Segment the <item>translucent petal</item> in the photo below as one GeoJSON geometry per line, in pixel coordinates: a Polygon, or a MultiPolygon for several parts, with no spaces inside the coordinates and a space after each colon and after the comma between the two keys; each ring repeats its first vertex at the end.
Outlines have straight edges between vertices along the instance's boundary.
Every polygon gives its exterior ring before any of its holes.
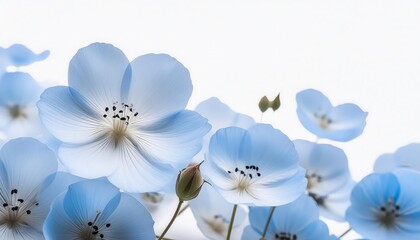
{"type": "MultiPolygon", "coordinates": [[[[251,226],[246,226],[248,227],[245,227],[242,235],[241,240],[254,240],[259,239],[261,238],[261,234],[257,233],[251,226]]],[[[268,239],[272,239],[272,236],[266,235],[267,240],[268,239]]]]}
{"type": "Polygon", "coordinates": [[[103,134],[104,123],[102,122],[104,118],[98,113],[93,110],[88,105],[85,100],[72,89],[67,87],[58,86],[46,89],[42,95],[38,105],[41,120],[45,126],[55,137],[64,142],[77,144],[90,142],[96,139],[103,134]]]}
{"type": "Polygon", "coordinates": [[[51,204],[56,197],[63,192],[67,191],[68,186],[83,179],[79,177],[72,175],[68,173],[61,172],[57,172],[47,177],[42,186],[40,192],[36,195],[36,200],[39,205],[35,206],[30,209],[31,213],[25,218],[25,222],[32,226],[42,232],[43,223],[49,212],[51,204]]]}
{"type": "Polygon", "coordinates": [[[48,215],[44,223],[43,227],[43,231],[44,235],[47,240],[54,239],[80,239],[80,233],[87,225],[87,221],[91,221],[87,219],[72,219],[67,213],[64,207],[64,201],[65,193],[61,193],[55,200],[51,206],[51,210],[48,215]]]}
{"type": "Polygon", "coordinates": [[[394,154],[381,154],[383,155],[379,156],[375,162],[374,167],[374,172],[382,173],[391,171],[399,166],[399,164],[396,160],[394,154]]]}
{"type": "Polygon", "coordinates": [[[129,61],[121,50],[109,44],[99,43],[94,43],[86,47],[80,49],[72,59],[69,66],[69,78],[68,85],[76,90],[90,102],[96,111],[102,110],[110,106],[116,101],[120,101],[121,99],[120,93],[122,83],[126,70],[129,65],[129,61]]]}
{"type": "Polygon", "coordinates": [[[132,61],[131,66],[132,73],[127,102],[134,105],[137,112],[144,123],[149,124],[185,108],[192,92],[192,85],[189,72],[183,65],[174,58],[168,55],[162,54],[148,54],[139,57],[132,61]]]}
{"type": "Polygon", "coordinates": [[[148,211],[136,200],[127,194],[122,193],[120,200],[118,205],[113,212],[104,222],[112,225],[108,228],[106,228],[100,233],[103,233],[107,239],[125,239],[129,240],[146,239],[155,239],[155,234],[153,228],[154,223],[148,211]]]}
{"type": "Polygon", "coordinates": [[[119,190],[104,178],[100,178],[98,179],[81,181],[74,184],[70,185],[63,200],[63,207],[68,216],[82,226],[90,221],[94,221],[98,213],[100,213],[99,217],[102,219],[107,219],[112,212],[111,210],[105,211],[104,210],[109,203],[116,195],[120,194],[119,190]]]}
{"type": "Polygon", "coordinates": [[[41,93],[41,88],[33,78],[29,74],[22,72],[11,72],[9,73],[5,73],[0,79],[0,104],[5,105],[10,107],[15,106],[25,107],[27,105],[36,101],[41,93]]]}
{"type": "Polygon", "coordinates": [[[330,238],[328,227],[325,223],[319,220],[314,222],[313,222],[306,227],[306,228],[301,230],[297,235],[298,235],[298,239],[307,240],[317,239],[322,240],[329,240],[330,238]]]}
{"type": "Polygon", "coordinates": [[[202,147],[202,137],[210,130],[210,126],[207,122],[207,119],[192,111],[183,110],[177,113],[148,126],[142,125],[137,128],[136,134],[133,134],[133,138],[141,146],[143,151],[160,162],[170,164],[177,169],[180,169],[186,167],[193,157],[202,147]]]}
{"type": "Polygon", "coordinates": [[[18,196],[23,199],[32,199],[34,195],[38,192],[43,182],[47,176],[53,173],[57,170],[57,162],[55,154],[45,145],[32,138],[19,138],[8,141],[3,147],[0,152],[0,158],[4,164],[4,168],[7,174],[0,176],[1,180],[9,183],[7,194],[9,196],[12,189],[18,189],[18,196]]]}
{"type": "Polygon", "coordinates": [[[0,107],[0,116],[2,116],[0,119],[0,129],[9,139],[13,138],[22,137],[38,137],[44,129],[39,118],[38,114],[38,110],[34,103],[23,107],[18,107],[23,115],[14,118],[11,114],[10,108],[6,107],[0,107]]]}
{"type": "Polygon", "coordinates": [[[357,105],[351,104],[343,104],[332,108],[328,115],[333,122],[329,125],[328,131],[325,136],[327,138],[338,141],[347,141],[351,140],[360,135],[363,131],[366,124],[365,120],[368,114],[360,109],[357,105]]]}
{"type": "Polygon", "coordinates": [[[345,213],[347,209],[350,205],[350,195],[353,188],[355,184],[353,180],[349,179],[347,183],[343,186],[339,190],[329,194],[322,200],[322,204],[318,204],[321,216],[336,221],[341,222],[345,221],[345,213]]]}
{"type": "Polygon", "coordinates": [[[404,166],[407,167],[420,171],[420,143],[412,143],[398,149],[395,153],[395,158],[398,162],[400,166],[404,166]]]}
{"type": "Polygon", "coordinates": [[[0,239],[11,240],[29,240],[27,239],[36,240],[43,240],[44,238],[42,233],[25,224],[20,224],[16,227],[14,228],[10,228],[5,224],[1,224],[0,227],[0,239]]]}
{"type": "Polygon", "coordinates": [[[36,61],[41,61],[45,59],[49,56],[50,52],[47,50],[42,52],[38,54],[36,54],[29,49],[25,46],[21,44],[14,44],[9,47],[9,48],[5,49],[5,54],[8,55],[8,61],[9,65],[12,65],[18,67],[28,65],[36,61]]]}

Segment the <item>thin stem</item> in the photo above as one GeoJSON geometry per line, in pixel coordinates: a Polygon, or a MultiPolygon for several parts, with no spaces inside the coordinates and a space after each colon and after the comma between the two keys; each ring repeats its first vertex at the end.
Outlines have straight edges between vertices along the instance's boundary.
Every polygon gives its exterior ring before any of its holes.
{"type": "Polygon", "coordinates": [[[179,211],[178,216],[182,214],[183,212],[189,208],[189,205],[188,204],[186,205],[179,211]]]}
{"type": "Polygon", "coordinates": [[[231,233],[233,225],[233,223],[234,221],[237,208],[237,204],[235,204],[233,208],[233,209],[231,217],[229,224],[229,226],[226,240],[230,240],[231,233]]]}
{"type": "Polygon", "coordinates": [[[273,215],[274,211],[276,208],[274,205],[273,207],[271,207],[269,215],[265,225],[264,230],[262,235],[261,240],[265,240],[265,238],[269,225],[270,222],[273,215]]]}
{"type": "Polygon", "coordinates": [[[348,229],[343,233],[339,236],[339,240],[340,239],[350,232],[352,229],[350,228],[348,229]]]}
{"type": "Polygon", "coordinates": [[[167,226],[164,231],[161,235],[158,240],[162,240],[165,235],[170,228],[173,223],[178,215],[179,212],[183,202],[182,200],[179,200],[179,202],[175,212],[171,220],[167,226]]]}

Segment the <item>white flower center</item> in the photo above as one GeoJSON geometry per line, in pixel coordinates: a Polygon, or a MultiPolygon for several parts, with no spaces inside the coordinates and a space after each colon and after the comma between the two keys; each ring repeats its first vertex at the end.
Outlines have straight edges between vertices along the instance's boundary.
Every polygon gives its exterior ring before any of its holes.
{"type": "Polygon", "coordinates": [[[236,189],[242,194],[245,192],[251,195],[251,186],[253,181],[257,178],[261,177],[261,173],[259,171],[259,167],[254,165],[246,165],[244,170],[237,167],[232,171],[230,170],[227,171],[235,181],[236,184],[235,189],[236,189]]]}
{"type": "Polygon", "coordinates": [[[109,134],[113,140],[115,148],[128,136],[127,131],[129,124],[138,116],[138,112],[136,112],[132,104],[127,104],[123,102],[120,103],[116,102],[110,107],[105,107],[103,117],[111,119],[112,123],[109,134]]]}
{"type": "Polygon", "coordinates": [[[31,214],[33,208],[40,204],[34,200],[30,199],[24,199],[19,197],[18,193],[18,189],[12,189],[9,197],[4,196],[0,196],[0,225],[6,224],[10,228],[14,228],[18,226],[23,223],[23,216],[31,214]]]}

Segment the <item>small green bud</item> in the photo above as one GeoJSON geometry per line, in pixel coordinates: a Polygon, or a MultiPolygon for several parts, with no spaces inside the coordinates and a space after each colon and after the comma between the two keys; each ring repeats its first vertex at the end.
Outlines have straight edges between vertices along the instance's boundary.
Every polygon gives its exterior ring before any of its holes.
{"type": "Polygon", "coordinates": [[[271,107],[273,110],[274,111],[275,111],[280,108],[281,104],[279,95],[281,94],[278,94],[275,99],[271,102],[271,107]]]}
{"type": "Polygon", "coordinates": [[[265,96],[263,97],[262,97],[258,105],[261,112],[264,113],[270,106],[271,105],[270,102],[266,96],[265,96]]]}
{"type": "Polygon", "coordinates": [[[200,171],[199,167],[204,162],[201,162],[201,163],[193,165],[183,169],[178,175],[176,182],[176,193],[179,199],[183,201],[187,201],[193,199],[197,197],[201,189],[202,185],[206,182],[203,178],[200,171]]]}

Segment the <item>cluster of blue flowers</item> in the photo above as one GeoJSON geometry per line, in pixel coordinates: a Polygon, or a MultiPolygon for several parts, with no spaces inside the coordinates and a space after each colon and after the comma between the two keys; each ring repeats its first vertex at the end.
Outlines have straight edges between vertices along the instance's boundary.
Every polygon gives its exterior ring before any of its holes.
{"type": "Polygon", "coordinates": [[[109,44],[95,43],[79,50],[69,63],[68,86],[56,86],[44,89],[27,73],[20,71],[20,67],[48,57],[48,50],[38,55],[21,45],[0,49],[0,164],[0,239],[162,239],[178,214],[183,201],[187,201],[200,230],[209,239],[277,239],[281,240],[340,239],[330,233],[320,216],[340,222],[348,222],[351,228],[361,236],[371,239],[420,239],[420,194],[414,183],[420,179],[420,144],[413,143],[400,149],[394,154],[385,154],[379,157],[375,165],[375,171],[357,183],[352,179],[345,152],[334,145],[317,143],[320,138],[343,142],[352,140],[362,134],[366,124],[367,113],[351,103],[335,106],[319,91],[310,89],[299,92],[296,96],[298,117],[303,126],[317,137],[316,143],[301,139],[291,140],[284,133],[268,124],[256,123],[251,117],[235,112],[215,97],[199,103],[194,112],[185,109],[192,92],[192,83],[188,70],[173,57],[163,54],[149,54],[138,57],[130,62],[121,50],[109,44]],[[163,233],[154,226],[170,210],[166,207],[178,199],[179,203],[174,216],[163,233]],[[180,182],[187,184],[178,189],[180,182]]]}

